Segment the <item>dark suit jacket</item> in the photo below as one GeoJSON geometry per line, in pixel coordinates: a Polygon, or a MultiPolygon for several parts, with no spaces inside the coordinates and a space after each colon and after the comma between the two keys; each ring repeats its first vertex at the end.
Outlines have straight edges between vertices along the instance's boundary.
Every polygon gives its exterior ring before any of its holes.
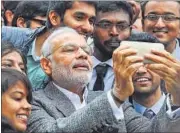
{"type": "Polygon", "coordinates": [[[123,108],[124,114],[125,119],[117,121],[113,114],[112,110],[107,97],[106,93],[101,95],[96,98],[98,92],[89,92],[88,99],[88,105],[85,107],[76,111],[73,105],[69,99],[50,82],[45,89],[33,93],[33,97],[34,99],[32,105],[32,112],[28,124],[28,128],[27,132],[45,132],[78,133],[83,132],[90,133],[99,127],[105,128],[108,125],[118,125],[118,132],[144,132],[159,131],[163,130],[165,126],[160,126],[166,124],[171,119],[166,115],[160,116],[165,120],[161,123],[159,116],[152,122],[146,118],[139,114],[135,112],[130,103],[126,102],[123,104],[123,108]],[[155,125],[159,123],[162,124],[158,126],[155,125]],[[91,102],[89,101],[94,100],[91,102]]]}

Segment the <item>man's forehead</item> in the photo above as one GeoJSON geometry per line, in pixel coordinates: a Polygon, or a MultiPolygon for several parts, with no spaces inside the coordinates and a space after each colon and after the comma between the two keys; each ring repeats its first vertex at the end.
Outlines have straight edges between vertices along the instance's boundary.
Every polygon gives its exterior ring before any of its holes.
{"type": "Polygon", "coordinates": [[[58,34],[55,36],[54,37],[51,41],[52,44],[58,45],[62,45],[62,44],[71,42],[71,43],[75,42],[74,43],[78,42],[77,43],[83,42],[81,43],[86,42],[83,36],[80,35],[76,33],[69,33],[71,32],[67,33],[69,32],[59,35],[58,34]]]}
{"type": "Polygon", "coordinates": [[[73,2],[72,6],[69,10],[73,11],[74,12],[80,13],[86,15],[90,17],[94,17],[96,14],[96,10],[94,5],[86,2],[84,1],[85,2],[81,1],[76,1],[74,2],[73,2]]]}
{"type": "Polygon", "coordinates": [[[177,1],[149,1],[145,6],[145,13],[148,12],[158,11],[171,12],[179,12],[180,6],[179,2],[177,1]],[[154,8],[151,7],[156,7],[154,8]],[[156,8],[157,7],[159,8],[156,8]]]}
{"type": "Polygon", "coordinates": [[[128,13],[122,10],[116,10],[118,11],[104,12],[98,12],[97,17],[98,22],[100,20],[108,20],[115,19],[119,21],[123,20],[121,21],[128,20],[129,22],[130,18],[128,13]]]}

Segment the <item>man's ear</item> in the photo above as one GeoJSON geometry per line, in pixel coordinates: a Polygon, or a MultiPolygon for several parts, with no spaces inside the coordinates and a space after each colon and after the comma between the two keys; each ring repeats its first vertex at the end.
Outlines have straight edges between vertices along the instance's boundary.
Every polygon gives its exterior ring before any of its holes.
{"type": "Polygon", "coordinates": [[[18,17],[18,20],[17,18],[16,23],[17,27],[26,28],[27,26],[24,18],[20,17],[18,17]]]}
{"type": "Polygon", "coordinates": [[[8,26],[11,26],[12,24],[12,22],[14,15],[12,12],[13,11],[7,10],[6,10],[4,15],[5,15],[7,22],[8,26]]]}
{"type": "Polygon", "coordinates": [[[49,76],[51,76],[52,72],[52,65],[50,60],[46,58],[42,58],[41,57],[40,64],[44,72],[49,76]]]}
{"type": "Polygon", "coordinates": [[[59,27],[61,23],[61,16],[60,18],[59,14],[52,10],[52,11],[49,12],[48,16],[49,20],[53,27],[59,27]]]}

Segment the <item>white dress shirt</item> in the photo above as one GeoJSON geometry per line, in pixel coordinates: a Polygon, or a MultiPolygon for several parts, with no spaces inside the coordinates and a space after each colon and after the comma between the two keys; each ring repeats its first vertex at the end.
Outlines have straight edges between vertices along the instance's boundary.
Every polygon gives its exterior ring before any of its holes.
{"type": "Polygon", "coordinates": [[[180,61],[180,45],[178,40],[176,38],[176,46],[173,52],[172,51],[172,56],[176,59],[180,61]]]}

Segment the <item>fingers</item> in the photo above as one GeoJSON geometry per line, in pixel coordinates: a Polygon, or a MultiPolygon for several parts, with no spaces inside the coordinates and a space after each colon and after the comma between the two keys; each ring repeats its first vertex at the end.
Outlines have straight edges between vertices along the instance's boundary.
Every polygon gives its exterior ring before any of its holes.
{"type": "Polygon", "coordinates": [[[156,50],[152,50],[150,54],[146,54],[144,57],[144,58],[152,61],[156,63],[161,63],[169,67],[173,67],[173,64],[178,62],[176,61],[177,60],[173,58],[170,53],[166,52],[167,51],[161,52],[160,52],[156,50]]]}
{"type": "Polygon", "coordinates": [[[141,63],[143,66],[143,57],[135,56],[130,56],[126,57],[124,61],[121,63],[123,63],[125,67],[127,67],[135,63],[141,63]]]}
{"type": "Polygon", "coordinates": [[[150,64],[146,65],[147,68],[152,71],[156,73],[164,79],[164,78],[169,77],[172,75],[175,75],[176,73],[176,71],[174,69],[162,64],[150,64]]]}
{"type": "Polygon", "coordinates": [[[129,48],[128,46],[124,46],[120,47],[113,52],[113,62],[116,62],[117,64],[121,63],[120,64],[124,61],[125,58],[132,55],[136,55],[137,54],[137,50],[129,48]]]}

